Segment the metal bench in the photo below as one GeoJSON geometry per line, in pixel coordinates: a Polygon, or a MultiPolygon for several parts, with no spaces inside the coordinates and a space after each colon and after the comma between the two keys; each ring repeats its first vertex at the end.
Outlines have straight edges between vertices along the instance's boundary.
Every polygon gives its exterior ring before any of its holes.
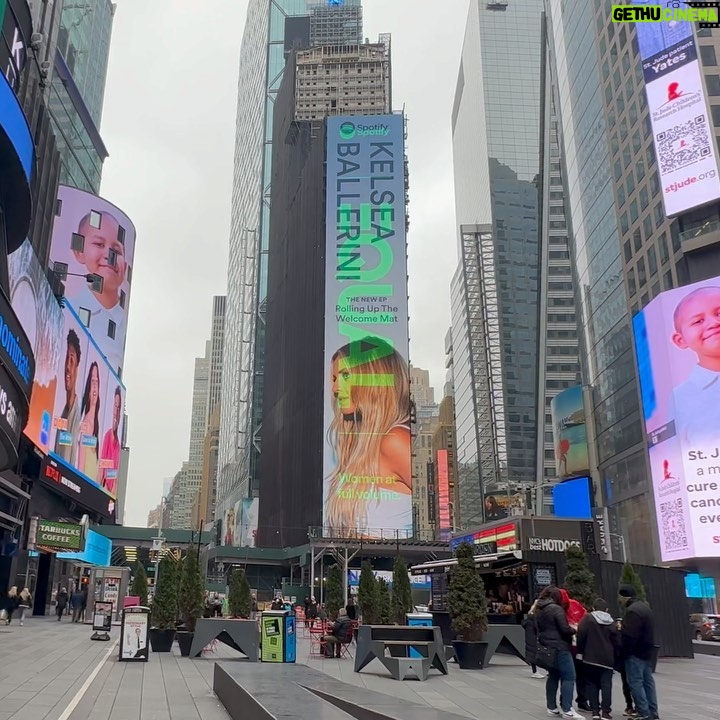
{"type": "Polygon", "coordinates": [[[438,669],[443,674],[448,675],[447,661],[440,628],[436,627],[408,626],[383,626],[361,625],[358,634],[354,670],[358,673],[374,659],[379,660],[396,680],[403,680],[411,668],[421,680],[425,680],[431,667],[438,669]],[[421,657],[408,657],[410,649],[414,649],[421,657]],[[390,651],[390,658],[385,653],[386,649],[390,651]]]}

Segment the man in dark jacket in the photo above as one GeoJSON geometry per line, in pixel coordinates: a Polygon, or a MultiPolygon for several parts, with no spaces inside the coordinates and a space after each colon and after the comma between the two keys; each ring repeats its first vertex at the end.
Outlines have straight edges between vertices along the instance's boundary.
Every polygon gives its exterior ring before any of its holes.
{"type": "Polygon", "coordinates": [[[322,638],[325,644],[325,654],[328,658],[333,656],[333,647],[335,650],[335,656],[339,658],[341,655],[341,645],[348,642],[352,639],[352,622],[347,616],[347,612],[343,607],[339,611],[337,620],[333,624],[330,635],[324,635],[322,638]]]}
{"type": "Polygon", "coordinates": [[[622,585],[619,590],[619,603],[626,608],[622,626],[622,652],[625,662],[628,682],[630,686],[639,720],[654,720],[658,718],[658,701],[652,669],[652,658],[655,642],[653,613],[647,604],[637,599],[634,587],[630,585],[622,585]]]}
{"type": "Polygon", "coordinates": [[[583,662],[588,700],[591,708],[593,720],[611,720],[612,683],[616,652],[619,642],[618,632],[613,618],[607,611],[607,603],[598,597],[593,604],[593,611],[583,617],[578,626],[577,641],[577,657],[583,662]]]}

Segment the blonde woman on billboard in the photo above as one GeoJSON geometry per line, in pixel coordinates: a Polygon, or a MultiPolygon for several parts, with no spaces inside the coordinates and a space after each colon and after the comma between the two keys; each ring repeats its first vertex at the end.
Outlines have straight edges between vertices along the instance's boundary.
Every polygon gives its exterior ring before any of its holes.
{"type": "Polygon", "coordinates": [[[80,437],[78,444],[78,460],[77,469],[95,481],[98,476],[98,452],[100,429],[99,423],[100,403],[100,381],[99,368],[97,362],[93,361],[90,366],[82,399],[81,412],[82,417],[80,437]]]}
{"type": "Polygon", "coordinates": [[[412,531],[412,502],[410,403],[410,384],[408,363],[387,342],[373,336],[344,346],[332,356],[331,369],[334,415],[328,431],[328,441],[333,449],[336,466],[328,478],[329,488],[325,508],[325,526],[339,536],[359,535],[366,537],[375,537],[398,530],[401,534],[412,531]]]}

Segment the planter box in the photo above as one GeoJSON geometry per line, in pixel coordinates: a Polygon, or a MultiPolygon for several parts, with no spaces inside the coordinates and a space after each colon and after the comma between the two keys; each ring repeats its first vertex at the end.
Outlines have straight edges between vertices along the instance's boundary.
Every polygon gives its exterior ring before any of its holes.
{"type": "Polygon", "coordinates": [[[151,628],[149,631],[150,641],[151,647],[153,652],[170,652],[176,635],[175,629],[165,629],[151,628]]]}
{"type": "Polygon", "coordinates": [[[194,632],[182,631],[177,631],[176,636],[182,657],[189,657],[192,644],[194,637],[194,632]]]}

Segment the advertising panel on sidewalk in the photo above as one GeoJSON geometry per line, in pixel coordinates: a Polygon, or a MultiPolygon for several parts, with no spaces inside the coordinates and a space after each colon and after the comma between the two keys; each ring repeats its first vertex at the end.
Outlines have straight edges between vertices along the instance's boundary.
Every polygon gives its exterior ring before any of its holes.
{"type": "Polygon", "coordinates": [[[720,452],[718,438],[720,423],[720,276],[711,279],[664,292],[652,300],[633,320],[635,346],[661,550],[662,561],[669,561],[700,557],[720,557],[720,452]]]}
{"type": "Polygon", "coordinates": [[[406,234],[404,148],[404,116],[398,115],[328,117],[327,122],[326,273],[325,298],[325,377],[323,523],[325,536],[376,538],[386,536],[410,537],[413,531],[406,234]]]}
{"type": "Polygon", "coordinates": [[[149,631],[149,618],[150,612],[149,608],[138,606],[124,608],[122,614],[119,657],[120,661],[148,661],[149,655],[148,637],[149,631]]]}

